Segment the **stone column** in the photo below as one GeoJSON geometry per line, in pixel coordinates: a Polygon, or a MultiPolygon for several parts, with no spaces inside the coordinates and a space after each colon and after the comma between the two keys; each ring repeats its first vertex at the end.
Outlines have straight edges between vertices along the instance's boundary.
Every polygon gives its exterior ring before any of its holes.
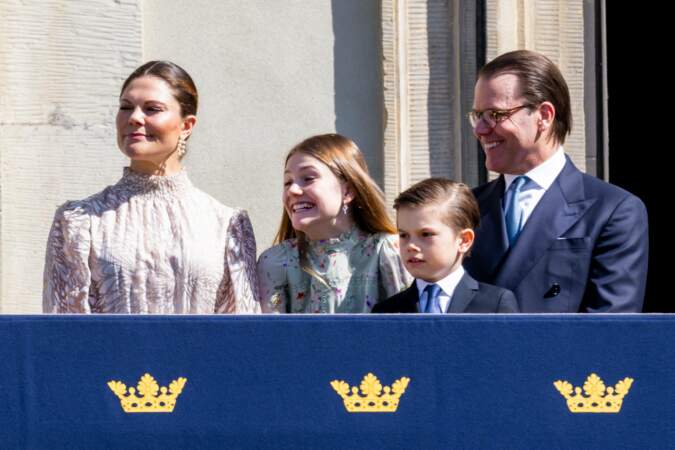
{"type": "Polygon", "coordinates": [[[518,49],[528,49],[540,52],[548,57],[558,65],[570,89],[573,120],[573,129],[564,146],[566,152],[581,171],[586,170],[586,149],[584,95],[584,68],[585,64],[584,43],[584,9],[583,0],[487,0],[486,8],[487,18],[487,62],[502,53],[518,49]]]}
{"type": "Polygon", "coordinates": [[[478,147],[465,118],[471,107],[476,71],[476,6],[474,1],[400,0],[384,0],[382,6],[384,96],[385,106],[384,157],[385,165],[384,187],[388,205],[392,203],[396,195],[411,184],[429,176],[441,176],[476,184],[478,180],[478,147]]]}

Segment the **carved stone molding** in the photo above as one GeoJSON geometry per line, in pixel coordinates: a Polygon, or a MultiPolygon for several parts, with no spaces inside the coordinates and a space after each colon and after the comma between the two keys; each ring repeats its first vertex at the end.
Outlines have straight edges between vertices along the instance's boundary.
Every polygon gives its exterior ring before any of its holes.
{"type": "Polygon", "coordinates": [[[540,52],[548,57],[558,65],[569,87],[572,105],[573,129],[564,146],[566,152],[581,171],[586,170],[586,149],[584,95],[584,69],[585,65],[584,42],[584,0],[487,0],[486,6],[487,62],[502,53],[518,49],[528,49],[540,52]]]}
{"type": "Polygon", "coordinates": [[[412,0],[382,0],[383,59],[385,118],[384,143],[384,188],[388,204],[392,203],[395,196],[411,184],[429,176],[443,176],[475,183],[478,179],[478,148],[464,117],[471,107],[476,70],[476,5],[474,1],[412,0]]]}

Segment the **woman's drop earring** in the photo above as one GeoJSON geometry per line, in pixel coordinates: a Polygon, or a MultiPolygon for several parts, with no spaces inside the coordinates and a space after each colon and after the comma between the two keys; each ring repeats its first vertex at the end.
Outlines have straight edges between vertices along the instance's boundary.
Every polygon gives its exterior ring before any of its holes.
{"type": "Polygon", "coordinates": [[[181,159],[185,156],[186,152],[186,144],[187,146],[186,139],[181,135],[180,134],[178,141],[176,150],[178,158],[181,159]]]}

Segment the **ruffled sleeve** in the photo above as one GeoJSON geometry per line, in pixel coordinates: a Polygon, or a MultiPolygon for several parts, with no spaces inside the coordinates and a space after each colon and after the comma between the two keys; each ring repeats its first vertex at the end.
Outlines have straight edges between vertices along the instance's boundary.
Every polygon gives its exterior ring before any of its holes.
{"type": "Polygon", "coordinates": [[[215,313],[233,313],[252,314],[260,312],[260,306],[258,302],[256,264],[256,244],[252,226],[246,211],[236,210],[231,219],[227,232],[227,238],[225,252],[225,265],[224,278],[217,294],[215,309],[215,313]]]}
{"type": "Polygon", "coordinates": [[[48,313],[90,313],[89,294],[91,282],[91,273],[88,261],[91,242],[90,217],[78,202],[68,202],[56,211],[54,219],[48,239],[44,272],[43,297],[43,312],[48,313]]]}
{"type": "Polygon", "coordinates": [[[409,286],[413,282],[413,277],[407,272],[400,258],[398,246],[398,236],[394,235],[386,235],[382,242],[379,252],[379,275],[380,291],[385,293],[386,297],[380,299],[380,301],[384,300],[388,297],[398,293],[409,286]]]}
{"type": "Polygon", "coordinates": [[[266,250],[261,255],[258,261],[258,277],[260,285],[261,306],[263,313],[283,313],[287,312],[288,297],[288,281],[287,277],[288,259],[288,252],[285,244],[280,244],[266,250]]]}

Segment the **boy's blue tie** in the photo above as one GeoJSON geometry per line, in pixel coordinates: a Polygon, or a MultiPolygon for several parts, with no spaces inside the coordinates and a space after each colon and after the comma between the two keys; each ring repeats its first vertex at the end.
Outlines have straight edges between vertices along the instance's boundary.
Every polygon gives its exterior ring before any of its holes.
{"type": "Polygon", "coordinates": [[[506,229],[510,248],[514,245],[517,240],[523,225],[523,210],[519,200],[520,192],[529,179],[527,176],[518,176],[513,181],[506,194],[505,215],[506,229]]]}
{"type": "Polygon", "coordinates": [[[440,287],[436,284],[430,284],[425,287],[424,291],[427,295],[427,300],[426,307],[424,313],[441,313],[438,295],[440,291],[440,287]]]}

